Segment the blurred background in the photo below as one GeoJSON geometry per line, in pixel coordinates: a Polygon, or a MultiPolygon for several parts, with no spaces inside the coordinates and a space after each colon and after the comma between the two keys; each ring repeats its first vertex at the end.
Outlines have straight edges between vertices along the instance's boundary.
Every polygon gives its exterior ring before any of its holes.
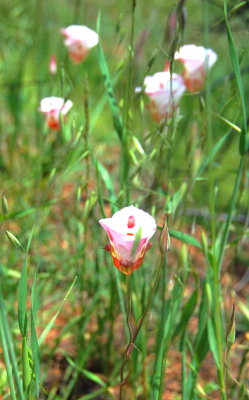
{"type": "MultiPolygon", "coordinates": [[[[97,221],[124,206],[125,195],[120,176],[125,165],[129,165],[128,175],[130,203],[145,209],[156,217],[158,226],[162,226],[163,214],[167,211],[169,229],[195,237],[200,246],[189,245],[189,240],[180,235],[180,241],[173,237],[165,269],[149,315],[136,344],[130,368],[130,383],[126,389],[126,399],[152,399],[151,384],[162,327],[162,307],[175,308],[170,320],[172,327],[165,345],[165,387],[161,399],[221,399],[210,334],[201,338],[208,345],[202,356],[197,355],[203,344],[199,341],[200,315],[211,315],[213,293],[207,247],[217,252],[224,232],[240,158],[238,149],[242,118],[241,100],[232,62],[226,28],[223,0],[169,2],[137,0],[134,10],[130,1],[73,0],[47,1],[1,0],[0,99],[0,191],[8,202],[9,212],[1,215],[1,256],[0,260],[3,302],[15,351],[17,367],[21,377],[25,375],[22,356],[24,350],[18,322],[18,287],[26,251],[18,251],[5,234],[6,229],[12,233],[25,248],[31,239],[27,265],[27,304],[28,325],[26,337],[37,366],[40,358],[39,396],[34,375],[27,399],[118,399],[119,373],[127,337],[125,325],[125,277],[113,267],[110,255],[102,250],[108,240],[97,221]],[[151,119],[145,94],[135,93],[135,87],[142,87],[145,76],[161,71],[170,56],[174,39],[176,47],[191,43],[214,49],[219,58],[208,75],[206,86],[200,93],[184,93],[177,116],[167,126],[160,127],[151,119]],[[60,29],[73,24],[85,25],[96,31],[98,15],[100,19],[100,40],[109,70],[113,89],[128,135],[128,164],[123,164],[124,151],[114,127],[107,89],[104,81],[97,47],[93,48],[81,64],[75,65],[68,57],[60,29]],[[50,95],[72,100],[74,104],[58,132],[49,130],[43,115],[38,111],[41,99],[50,95]],[[40,357],[35,356],[31,341],[31,323],[33,316],[38,339],[44,333],[39,347],[40,357]],[[183,396],[183,364],[187,372],[196,371],[190,382],[191,390],[183,396]],[[49,70],[50,55],[56,55],[57,73],[52,75],[49,70]],[[177,12],[177,6],[181,11],[176,30],[170,24],[177,12]],[[134,35],[131,39],[133,21],[134,35]]],[[[222,326],[227,333],[234,301],[236,305],[236,340],[231,352],[231,364],[228,376],[228,399],[247,399],[248,347],[248,265],[249,257],[248,224],[249,184],[248,160],[242,172],[220,279],[221,289],[222,326]]],[[[249,95],[248,2],[228,1],[229,22],[237,52],[245,100],[249,95]]],[[[158,232],[142,267],[132,275],[132,305],[136,322],[144,308],[159,255],[158,232]]],[[[11,399],[5,359],[1,357],[0,398],[11,399]]],[[[173,70],[182,73],[180,63],[174,62],[173,70]]]]}

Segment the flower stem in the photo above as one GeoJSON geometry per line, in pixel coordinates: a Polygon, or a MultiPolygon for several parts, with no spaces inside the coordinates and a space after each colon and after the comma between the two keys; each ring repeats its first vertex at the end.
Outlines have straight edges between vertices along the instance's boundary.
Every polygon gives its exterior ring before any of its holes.
{"type": "Polygon", "coordinates": [[[219,271],[217,262],[215,262],[213,266],[214,276],[213,288],[214,290],[214,312],[215,318],[214,322],[217,344],[219,362],[219,366],[217,366],[219,382],[220,385],[221,397],[222,400],[227,400],[226,393],[225,376],[224,365],[223,342],[224,339],[223,334],[223,328],[221,320],[222,319],[221,315],[220,296],[219,271]]]}
{"type": "Polygon", "coordinates": [[[123,362],[121,368],[120,377],[121,379],[119,396],[119,400],[122,400],[122,393],[124,385],[126,384],[129,376],[129,373],[124,379],[124,369],[129,359],[135,344],[135,342],[139,333],[144,320],[151,306],[155,291],[158,285],[161,274],[162,269],[165,264],[166,256],[164,252],[161,255],[160,261],[157,267],[154,279],[152,284],[150,290],[147,303],[144,311],[138,322],[137,326],[132,330],[130,321],[131,309],[131,298],[130,283],[130,279],[127,275],[127,322],[129,329],[130,335],[130,339],[125,349],[123,362]]]}
{"type": "Polygon", "coordinates": [[[220,271],[222,264],[224,256],[225,249],[228,239],[229,232],[230,226],[234,211],[237,197],[238,191],[240,184],[243,170],[245,162],[245,157],[241,157],[240,163],[238,169],[231,200],[230,203],[228,214],[226,221],[225,227],[221,242],[218,261],[218,270],[220,271]]]}
{"type": "Polygon", "coordinates": [[[124,99],[124,134],[122,142],[122,175],[121,173],[122,181],[122,187],[124,191],[124,199],[126,204],[130,204],[130,178],[129,180],[130,172],[130,166],[129,143],[129,133],[130,111],[132,100],[132,72],[133,68],[134,48],[134,39],[135,17],[135,10],[136,2],[133,0],[131,0],[131,19],[130,24],[131,28],[130,35],[130,41],[128,49],[128,60],[127,81],[125,94],[124,99]]]}
{"type": "Polygon", "coordinates": [[[128,379],[129,375],[124,379],[124,370],[125,366],[129,359],[129,349],[132,344],[133,333],[132,329],[132,325],[130,320],[131,314],[131,282],[130,275],[126,275],[126,281],[127,301],[127,309],[126,322],[128,327],[129,333],[129,342],[125,349],[123,357],[123,362],[121,367],[120,376],[120,382],[121,380],[119,398],[121,400],[122,398],[122,391],[124,386],[128,379]]]}

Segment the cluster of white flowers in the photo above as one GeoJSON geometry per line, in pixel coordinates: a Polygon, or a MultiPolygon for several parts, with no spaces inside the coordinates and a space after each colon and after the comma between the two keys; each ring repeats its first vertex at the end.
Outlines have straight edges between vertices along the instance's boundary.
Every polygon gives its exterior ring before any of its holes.
{"type": "MultiPolygon", "coordinates": [[[[217,59],[217,55],[213,50],[191,44],[181,47],[175,54],[174,59],[180,61],[183,65],[183,74],[170,73],[168,63],[165,71],[155,73],[153,76],[146,76],[144,80],[144,90],[150,99],[150,103],[149,108],[153,119],[158,123],[172,116],[173,112],[178,106],[183,93],[187,90],[191,92],[195,92],[202,89],[207,71],[213,66],[217,59]]],[[[90,49],[97,45],[99,39],[97,33],[88,27],[81,25],[71,25],[60,30],[65,39],[64,43],[68,50],[69,56],[74,63],[79,63],[84,60],[90,49]]],[[[46,115],[47,122],[49,127],[56,130],[60,127],[59,118],[60,114],[65,115],[72,106],[72,102],[68,100],[65,104],[64,99],[55,97],[50,97],[42,100],[39,110],[46,115]]],[[[50,58],[49,68],[52,74],[56,73],[57,68],[55,55],[50,58]]]]}
{"type": "MultiPolygon", "coordinates": [[[[64,45],[68,48],[68,53],[73,62],[77,64],[84,60],[90,49],[98,44],[98,34],[94,31],[86,26],[80,25],[72,25],[62,29],[61,30],[62,35],[65,37],[64,45]]],[[[57,97],[51,96],[53,97],[47,97],[42,99],[40,105],[39,111],[45,115],[47,123],[50,129],[56,130],[60,129],[60,117],[64,117],[73,105],[72,101],[70,100],[65,101],[63,98],[57,97]]],[[[49,63],[49,70],[51,74],[55,74],[57,70],[57,64],[55,55],[51,55],[49,63]]]]}
{"type": "MultiPolygon", "coordinates": [[[[187,90],[193,92],[201,90],[204,84],[206,73],[213,65],[217,59],[217,55],[213,50],[205,48],[201,46],[189,45],[185,45],[178,50],[175,54],[175,60],[182,62],[184,70],[182,74],[177,74],[169,72],[169,63],[164,71],[155,73],[153,76],[146,76],[144,80],[144,90],[150,99],[150,109],[153,119],[158,123],[171,116],[178,105],[183,94],[187,90]]],[[[115,213],[112,218],[101,219],[99,223],[105,230],[108,235],[110,243],[106,245],[105,249],[111,253],[114,265],[125,274],[129,274],[141,266],[146,252],[151,246],[149,241],[156,231],[156,222],[149,214],[133,206],[129,206],[115,213]]],[[[90,49],[98,44],[98,34],[86,26],[72,25],[60,30],[65,39],[64,44],[68,49],[68,53],[71,60],[77,64],[84,60],[90,49]]],[[[73,105],[72,101],[57,97],[46,97],[41,100],[39,111],[45,115],[47,123],[50,129],[57,130],[60,128],[60,121],[67,113],[73,105]]],[[[51,74],[55,74],[57,70],[56,58],[53,54],[50,58],[49,69],[51,74]]]]}
{"type": "Polygon", "coordinates": [[[152,117],[158,123],[167,118],[171,117],[175,108],[179,105],[180,99],[186,89],[191,92],[195,92],[201,90],[204,84],[206,74],[209,69],[213,66],[217,59],[217,55],[213,50],[191,44],[181,47],[175,54],[175,60],[179,60],[183,64],[184,70],[182,75],[173,73],[172,75],[167,67],[165,71],[156,73],[152,76],[145,77],[144,81],[145,93],[150,97],[150,109],[152,117]]]}

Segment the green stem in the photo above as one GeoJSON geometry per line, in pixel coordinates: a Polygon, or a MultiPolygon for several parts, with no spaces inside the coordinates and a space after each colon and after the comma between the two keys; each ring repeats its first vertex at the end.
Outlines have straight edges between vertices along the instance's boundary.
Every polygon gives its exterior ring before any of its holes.
{"type": "Polygon", "coordinates": [[[129,176],[130,168],[129,164],[130,160],[129,153],[129,111],[131,104],[132,90],[132,71],[133,67],[134,47],[134,36],[135,18],[134,20],[135,12],[135,8],[136,4],[134,0],[131,0],[131,23],[130,42],[129,47],[128,66],[127,81],[125,97],[124,112],[124,135],[122,143],[122,184],[124,192],[124,197],[126,205],[130,203],[130,187],[129,176]]]}
{"type": "Polygon", "coordinates": [[[214,317],[215,315],[214,321],[216,336],[218,351],[219,362],[219,366],[217,366],[218,372],[219,384],[220,382],[221,398],[223,400],[227,399],[226,395],[225,374],[224,366],[223,343],[223,327],[221,321],[220,293],[219,272],[219,266],[215,261],[213,270],[214,272],[214,282],[213,286],[214,292],[214,317]]]}
{"type": "Polygon", "coordinates": [[[241,157],[240,163],[238,169],[231,200],[230,203],[228,214],[225,225],[225,227],[220,246],[220,251],[218,259],[218,270],[220,271],[223,261],[226,244],[227,244],[228,240],[229,231],[232,218],[234,213],[236,201],[237,199],[238,191],[240,184],[243,170],[245,162],[245,157],[241,157]]]}
{"type": "Polygon", "coordinates": [[[24,395],[22,387],[22,383],[19,374],[17,362],[15,353],[14,348],[13,341],[9,327],[5,307],[4,301],[2,295],[2,290],[0,284],[0,335],[2,340],[3,352],[6,365],[6,369],[8,380],[10,386],[11,396],[12,399],[16,399],[16,394],[14,385],[13,376],[14,376],[16,383],[18,397],[20,400],[24,400],[24,395]]]}
{"type": "Polygon", "coordinates": [[[123,357],[123,362],[121,367],[120,376],[120,386],[119,399],[121,400],[122,398],[122,394],[123,388],[128,379],[129,375],[129,373],[125,379],[124,378],[124,370],[125,366],[129,360],[130,350],[129,349],[131,348],[133,341],[133,334],[132,327],[130,319],[131,313],[131,282],[130,275],[126,275],[126,280],[127,300],[127,309],[126,322],[129,332],[129,342],[125,349],[123,357]]]}
{"type": "MultiPolygon", "coordinates": [[[[226,400],[226,394],[225,379],[224,368],[223,345],[223,327],[221,319],[220,294],[219,271],[219,265],[214,259],[213,270],[214,276],[213,280],[214,300],[214,323],[215,329],[219,363],[217,366],[217,370],[222,400],[226,400]]],[[[216,241],[216,229],[215,206],[214,183],[214,173],[213,164],[210,159],[208,167],[209,189],[209,207],[211,219],[210,224],[212,243],[214,248],[216,241]]],[[[205,98],[206,102],[206,122],[208,146],[208,154],[210,154],[213,148],[213,137],[211,121],[211,98],[209,74],[206,75],[206,94],[205,98]]],[[[204,26],[204,39],[206,47],[208,47],[209,25],[209,5],[207,0],[205,0],[203,4],[204,26]]]]}
{"type": "MultiPolygon", "coordinates": [[[[215,243],[216,233],[215,205],[214,186],[214,171],[213,164],[210,159],[208,167],[209,187],[209,203],[210,217],[211,215],[210,222],[211,234],[212,242],[215,243]]],[[[210,83],[209,74],[207,70],[206,81],[205,101],[206,103],[206,128],[207,134],[208,154],[210,154],[213,148],[213,137],[211,117],[211,87],[210,83]]],[[[204,25],[204,40],[207,48],[208,47],[209,21],[209,3],[205,0],[203,5],[204,25]]]]}
{"type": "Polygon", "coordinates": [[[9,356],[8,348],[2,319],[2,315],[0,313],[0,335],[2,344],[4,361],[5,361],[7,377],[9,385],[10,391],[11,400],[16,400],[16,396],[14,382],[12,374],[12,368],[9,356]]]}
{"type": "MultiPolygon", "coordinates": [[[[161,274],[162,269],[165,264],[166,257],[164,252],[161,256],[160,261],[157,267],[154,279],[152,284],[150,290],[148,297],[148,301],[142,316],[140,318],[137,325],[133,331],[133,333],[129,325],[131,335],[129,342],[126,347],[124,353],[124,358],[123,363],[121,367],[121,382],[120,387],[119,400],[122,400],[122,392],[123,388],[127,381],[129,374],[124,380],[124,368],[131,354],[134,347],[135,342],[142,326],[144,320],[151,306],[154,297],[155,291],[158,285],[161,274]]],[[[127,298],[129,302],[130,292],[129,294],[127,290],[127,298]]],[[[127,311],[127,322],[130,316],[127,311]]],[[[129,311],[129,308],[126,310],[129,311]]],[[[127,288],[128,290],[128,285],[127,288]]]]}

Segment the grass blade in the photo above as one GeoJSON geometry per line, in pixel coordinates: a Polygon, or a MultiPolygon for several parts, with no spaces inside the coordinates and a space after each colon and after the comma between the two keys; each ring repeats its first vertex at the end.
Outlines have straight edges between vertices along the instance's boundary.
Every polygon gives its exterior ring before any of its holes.
{"type": "Polygon", "coordinates": [[[116,204],[116,197],[114,188],[112,180],[107,170],[100,162],[96,160],[95,162],[96,164],[97,173],[100,175],[109,193],[110,198],[110,202],[112,207],[113,212],[114,212],[118,211],[118,207],[114,204],[116,204]]]}
{"type": "Polygon", "coordinates": [[[48,334],[52,328],[55,322],[55,321],[63,307],[63,306],[67,299],[71,291],[72,290],[77,279],[77,276],[76,276],[73,281],[68,290],[59,308],[56,313],[46,327],[42,333],[38,340],[39,346],[43,343],[46,338],[48,334]]]}
{"type": "MultiPolygon", "coordinates": [[[[99,41],[98,48],[98,55],[100,68],[102,73],[103,79],[108,95],[110,105],[113,119],[114,127],[121,142],[123,141],[124,137],[124,127],[123,122],[117,102],[114,93],[111,80],[108,66],[105,57],[103,49],[100,42],[99,41]]],[[[100,15],[98,16],[97,25],[97,31],[99,34],[100,30],[100,15]]]]}
{"type": "Polygon", "coordinates": [[[10,360],[8,348],[6,338],[6,333],[4,327],[4,312],[3,307],[2,296],[1,295],[0,302],[0,333],[3,351],[3,355],[5,363],[8,381],[10,390],[11,400],[17,400],[16,396],[14,382],[12,373],[12,369],[10,360]]]}
{"type": "MultiPolygon", "coordinates": [[[[24,396],[22,387],[22,383],[20,377],[17,364],[16,356],[15,354],[13,340],[10,332],[4,303],[2,295],[1,284],[0,287],[0,325],[2,342],[7,373],[8,378],[10,387],[13,387],[12,383],[13,379],[12,374],[14,375],[17,389],[18,396],[18,400],[24,400],[24,396]]],[[[15,391],[13,392],[11,388],[13,399],[16,399],[15,395],[15,391]]]]}
{"type": "Polygon", "coordinates": [[[25,393],[28,393],[30,389],[31,379],[30,357],[29,353],[29,349],[26,336],[23,338],[22,347],[22,355],[23,375],[23,380],[25,393]]]}
{"type": "Polygon", "coordinates": [[[40,362],[39,347],[35,326],[35,322],[36,302],[36,275],[34,281],[32,288],[32,296],[31,317],[31,344],[33,363],[33,371],[35,382],[36,394],[37,400],[39,397],[40,375],[40,362]]]}
{"type": "Polygon", "coordinates": [[[240,139],[239,150],[241,155],[242,155],[249,151],[249,135],[247,127],[247,111],[244,93],[242,80],[241,76],[239,60],[235,45],[232,34],[229,24],[228,20],[227,5],[225,0],[224,5],[224,10],[226,27],[230,56],[234,71],[238,87],[241,102],[242,110],[243,122],[240,139]]]}
{"type": "Polygon", "coordinates": [[[201,248],[202,247],[200,243],[194,238],[191,235],[181,232],[169,229],[169,235],[183,242],[184,243],[190,244],[197,247],[201,248]]]}

